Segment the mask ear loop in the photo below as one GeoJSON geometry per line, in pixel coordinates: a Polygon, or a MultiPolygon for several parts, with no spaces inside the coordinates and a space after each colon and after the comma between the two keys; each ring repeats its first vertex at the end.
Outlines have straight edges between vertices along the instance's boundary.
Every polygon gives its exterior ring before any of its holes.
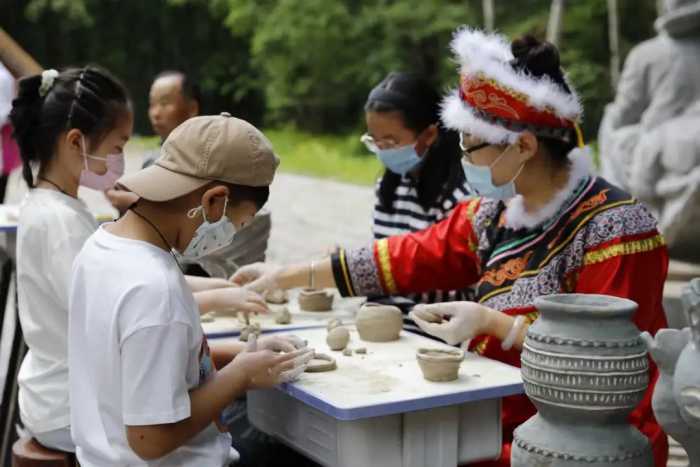
{"type": "MultiPolygon", "coordinates": [[[[188,211],[187,215],[189,219],[195,218],[200,211],[205,222],[211,223],[207,218],[206,213],[202,205],[193,208],[188,211]]],[[[228,196],[225,197],[225,202],[222,216],[219,220],[223,219],[226,215],[226,211],[228,202],[228,196]]]]}
{"type": "MultiPolygon", "coordinates": [[[[518,178],[527,162],[524,162],[520,167],[514,176],[511,180],[502,185],[498,185],[498,186],[502,186],[506,184],[514,182],[518,178]]],[[[492,171],[493,165],[494,167],[499,160],[503,157],[510,146],[510,144],[489,166],[489,170],[492,171]]],[[[492,182],[493,184],[493,179],[492,182]]]]}

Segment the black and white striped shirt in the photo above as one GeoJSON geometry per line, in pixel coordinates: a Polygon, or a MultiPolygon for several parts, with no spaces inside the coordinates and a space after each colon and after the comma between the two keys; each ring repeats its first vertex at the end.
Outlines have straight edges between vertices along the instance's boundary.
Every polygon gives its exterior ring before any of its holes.
{"type": "MultiPolygon", "coordinates": [[[[435,204],[426,210],[419,202],[415,181],[406,174],[401,180],[396,190],[396,196],[390,208],[382,207],[378,195],[373,214],[373,234],[375,239],[380,239],[391,236],[400,235],[425,229],[447,218],[456,205],[470,195],[468,187],[464,184],[459,186],[449,195],[437,200],[435,204]]],[[[465,291],[432,291],[420,295],[408,296],[411,300],[421,303],[431,303],[469,299],[465,291]]],[[[377,193],[379,185],[377,183],[377,193]]]]}

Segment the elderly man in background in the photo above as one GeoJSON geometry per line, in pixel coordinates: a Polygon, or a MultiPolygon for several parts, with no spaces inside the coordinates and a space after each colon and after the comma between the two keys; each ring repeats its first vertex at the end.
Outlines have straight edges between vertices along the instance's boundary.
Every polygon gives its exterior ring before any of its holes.
{"type": "MultiPolygon", "coordinates": [[[[182,71],[168,70],[158,74],[152,83],[149,94],[149,119],[154,132],[159,136],[161,145],[174,129],[186,120],[199,115],[202,107],[202,96],[198,84],[182,71]]],[[[264,209],[255,216],[253,221],[238,232],[231,243],[226,247],[197,261],[197,264],[188,264],[183,260],[190,274],[208,275],[213,277],[228,278],[241,266],[264,260],[271,227],[270,212],[264,209]]],[[[114,206],[122,212],[139,199],[134,194],[116,187],[106,194],[114,206]]],[[[160,148],[146,152],[143,156],[143,168],[153,164],[160,155],[160,148]]]]}

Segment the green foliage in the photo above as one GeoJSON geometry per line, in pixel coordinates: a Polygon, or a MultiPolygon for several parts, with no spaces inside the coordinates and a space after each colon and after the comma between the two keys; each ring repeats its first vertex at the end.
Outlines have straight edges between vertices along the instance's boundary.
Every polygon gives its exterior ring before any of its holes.
{"type": "Polygon", "coordinates": [[[360,142],[358,133],[352,133],[345,135],[316,134],[299,131],[290,127],[282,129],[265,129],[265,133],[269,138],[281,159],[280,170],[284,172],[298,173],[312,176],[365,185],[373,185],[382,172],[382,167],[376,157],[371,156],[360,142]]]}
{"type": "Polygon", "coordinates": [[[270,122],[293,122],[302,127],[317,130],[332,130],[357,125],[363,104],[369,90],[391,70],[404,69],[422,73],[439,85],[453,70],[444,52],[455,25],[455,17],[463,22],[469,19],[468,10],[461,1],[443,1],[439,8],[435,3],[418,0],[391,1],[299,0],[260,1],[256,0],[218,0],[213,8],[230,8],[225,23],[236,36],[253,36],[250,52],[255,66],[261,71],[270,122]]]}
{"type": "Polygon", "coordinates": [[[93,22],[93,17],[89,14],[85,0],[31,0],[26,7],[26,14],[29,19],[36,21],[44,12],[50,12],[55,14],[64,15],[72,22],[80,26],[91,26],[93,22]]]}
{"type": "MultiPolygon", "coordinates": [[[[420,72],[442,89],[455,84],[457,76],[447,45],[457,25],[482,26],[482,0],[63,0],[15,0],[3,4],[3,27],[47,67],[95,62],[106,66],[126,82],[135,101],[138,130],[150,131],[146,117],[148,88],[155,73],[167,68],[183,69],[201,83],[205,96],[204,111],[211,113],[226,110],[255,122],[278,127],[288,125],[314,132],[348,132],[362,126],[362,110],[368,91],[392,69],[420,72]]],[[[594,138],[605,104],[613,98],[610,80],[606,0],[570,0],[566,5],[561,43],[562,64],[583,99],[586,111],[584,131],[588,139],[594,138]]],[[[551,0],[496,0],[495,22],[498,29],[511,37],[528,32],[544,38],[551,0]]],[[[654,35],[655,0],[619,0],[623,57],[633,45],[654,35]]]]}

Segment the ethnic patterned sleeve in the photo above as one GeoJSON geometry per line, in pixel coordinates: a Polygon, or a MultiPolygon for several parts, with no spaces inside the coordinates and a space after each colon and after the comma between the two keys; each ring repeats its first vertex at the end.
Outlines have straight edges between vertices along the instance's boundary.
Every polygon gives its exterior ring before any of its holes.
{"type": "MultiPolygon", "coordinates": [[[[640,203],[607,211],[588,225],[586,239],[589,246],[585,251],[583,262],[576,281],[575,292],[604,294],[627,298],[636,302],[639,307],[633,319],[638,328],[654,335],[659,329],[667,326],[662,303],[663,289],[668,267],[668,254],[663,238],[657,230],[655,221],[647,209],[640,203]]],[[[656,365],[650,361],[650,385],[643,399],[630,415],[629,420],[651,439],[653,445],[665,445],[665,435],[655,420],[652,409],[652,399],[654,384],[659,375],[656,365]]]]}
{"type": "Polygon", "coordinates": [[[333,275],[342,296],[390,295],[426,292],[432,290],[445,290],[462,289],[475,283],[479,277],[480,263],[477,253],[477,238],[473,222],[480,205],[480,199],[474,198],[459,204],[447,219],[422,231],[378,240],[368,247],[340,251],[332,256],[333,275]]]}

